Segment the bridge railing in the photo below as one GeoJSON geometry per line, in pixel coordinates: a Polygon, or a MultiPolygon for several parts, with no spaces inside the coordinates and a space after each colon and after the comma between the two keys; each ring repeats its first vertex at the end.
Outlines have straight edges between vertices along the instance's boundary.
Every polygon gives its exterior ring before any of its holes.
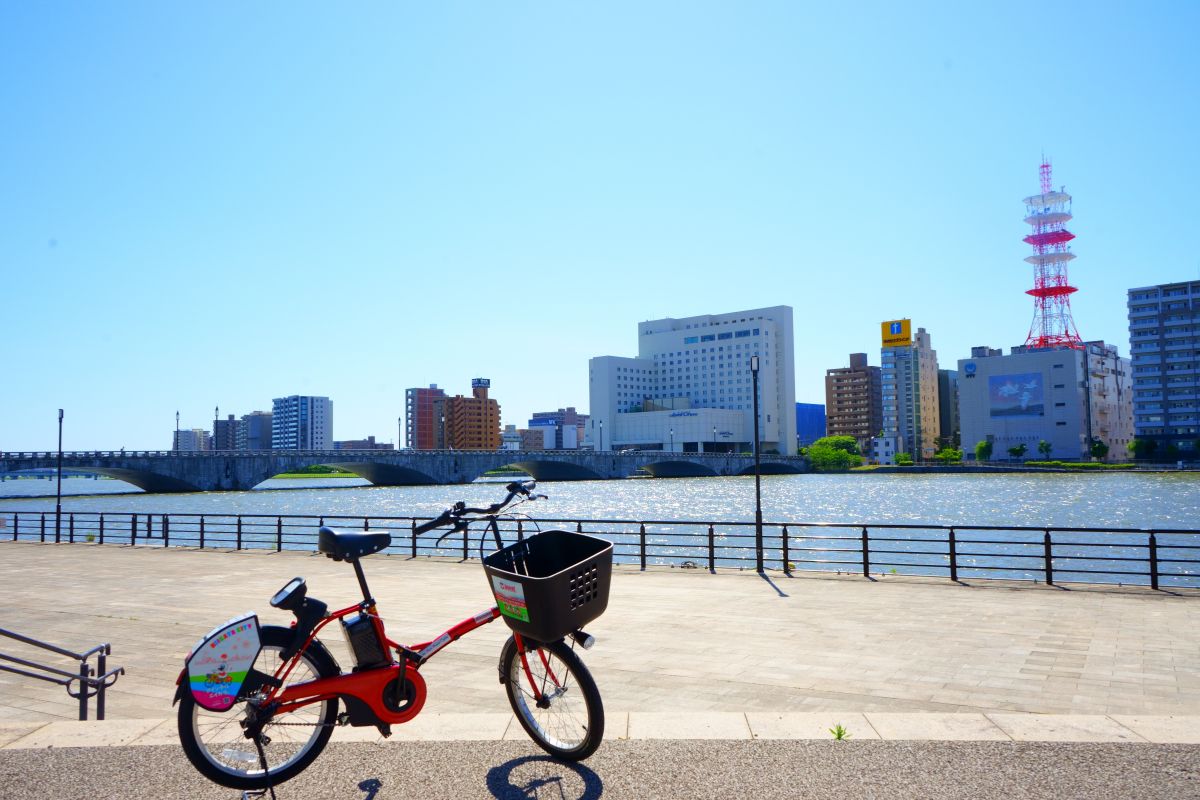
{"type": "MultiPolygon", "coordinates": [[[[1155,588],[1200,587],[1200,530],[897,524],[774,522],[763,522],[764,567],[781,572],[815,571],[874,576],[891,574],[943,577],[955,580],[998,578],[1056,583],[1071,582],[1133,584],[1155,588]]],[[[397,556],[469,559],[479,556],[478,529],[437,543],[438,533],[416,536],[414,526],[427,518],[401,517],[234,514],[171,514],[66,512],[56,529],[54,512],[0,511],[0,540],[188,547],[231,550],[314,550],[320,525],[392,534],[393,541],[387,552],[397,556]]],[[[682,520],[562,519],[518,519],[503,522],[502,532],[508,542],[546,528],[562,528],[613,540],[615,561],[644,568],[659,566],[704,570],[756,568],[755,523],[682,520]]],[[[490,538],[483,543],[485,554],[492,545],[490,538]]]]}

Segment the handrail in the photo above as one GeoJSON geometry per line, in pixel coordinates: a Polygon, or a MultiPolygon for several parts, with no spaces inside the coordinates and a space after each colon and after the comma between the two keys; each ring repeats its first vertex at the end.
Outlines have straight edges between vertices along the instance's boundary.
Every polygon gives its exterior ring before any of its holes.
{"type": "MultiPolygon", "coordinates": [[[[955,581],[993,576],[1050,583],[1076,581],[1200,588],[1200,530],[1172,528],[1116,528],[1100,526],[1043,526],[846,522],[778,520],[763,522],[764,568],[790,573],[795,569],[840,571],[867,575],[892,574],[939,576],[955,581]]],[[[412,533],[417,523],[429,517],[230,513],[69,512],[56,526],[53,512],[0,511],[0,540],[194,547],[205,549],[313,550],[320,525],[392,532],[391,553],[419,556],[461,557],[461,548],[438,547],[412,533]]],[[[526,526],[567,527],[613,539],[615,561],[646,567],[706,561],[709,569],[758,567],[753,521],[621,519],[617,518],[586,519],[549,517],[526,520],[526,526]]]]}
{"type": "Polygon", "coordinates": [[[0,635],[25,644],[65,656],[79,662],[79,667],[76,673],[0,652],[0,659],[42,672],[33,672],[0,664],[0,670],[64,686],[69,696],[79,700],[79,720],[84,721],[88,719],[87,700],[93,696],[97,698],[96,711],[96,720],[105,720],[105,692],[125,671],[122,666],[107,671],[107,658],[111,653],[111,645],[107,643],[98,645],[82,653],[77,653],[37,639],[0,628],[0,635]],[[97,655],[97,663],[94,669],[87,661],[91,655],[97,655]],[[73,690],[71,685],[77,682],[79,687],[73,690]]]}

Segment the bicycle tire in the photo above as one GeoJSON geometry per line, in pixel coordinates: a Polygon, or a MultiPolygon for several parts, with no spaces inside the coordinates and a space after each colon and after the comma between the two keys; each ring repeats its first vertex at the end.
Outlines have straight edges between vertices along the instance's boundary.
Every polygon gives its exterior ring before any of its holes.
{"type": "MultiPolygon", "coordinates": [[[[253,741],[244,737],[240,722],[244,718],[245,702],[241,702],[224,712],[210,712],[197,705],[190,691],[184,691],[178,710],[178,732],[185,754],[196,769],[211,781],[235,789],[261,789],[282,783],[298,775],[318,757],[330,739],[339,701],[331,699],[305,706],[294,712],[281,715],[264,726],[264,733],[272,740],[264,746],[269,771],[264,773],[253,741]],[[281,727],[274,722],[307,723],[296,727],[281,727]],[[301,732],[296,736],[290,736],[291,730],[301,732]]],[[[288,682],[294,683],[338,675],[341,671],[326,650],[310,646],[302,655],[288,682]]],[[[254,667],[260,671],[271,674],[280,662],[279,655],[292,641],[293,631],[279,626],[263,626],[260,632],[262,648],[254,667]]]]}
{"type": "MultiPolygon", "coordinates": [[[[502,651],[500,665],[501,676],[511,706],[517,719],[531,739],[552,756],[566,761],[581,761],[594,753],[601,743],[604,731],[604,710],[599,690],[589,671],[577,654],[562,641],[539,645],[537,650],[526,650],[526,660],[535,683],[544,699],[544,705],[538,704],[516,646],[515,639],[510,636],[502,651]]],[[[525,639],[527,646],[533,643],[525,639]]]]}

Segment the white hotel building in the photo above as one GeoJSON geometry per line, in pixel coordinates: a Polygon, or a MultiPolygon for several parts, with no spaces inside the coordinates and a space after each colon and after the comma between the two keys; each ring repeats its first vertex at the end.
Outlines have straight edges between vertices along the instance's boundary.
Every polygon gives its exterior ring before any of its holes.
{"type": "Polygon", "coordinates": [[[638,325],[638,357],[599,356],[589,360],[590,416],[586,435],[594,448],[605,450],[637,449],[683,452],[744,452],[752,449],[754,427],[751,356],[759,355],[759,433],[762,450],[794,455],[796,448],[796,427],[792,309],[786,305],[738,312],[642,322],[638,325]]]}

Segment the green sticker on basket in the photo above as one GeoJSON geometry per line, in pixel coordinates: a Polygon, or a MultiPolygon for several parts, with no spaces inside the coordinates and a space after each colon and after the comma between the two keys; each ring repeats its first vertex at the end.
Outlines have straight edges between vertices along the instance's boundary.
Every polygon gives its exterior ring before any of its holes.
{"type": "Polygon", "coordinates": [[[516,582],[504,579],[498,576],[493,575],[492,580],[495,596],[500,612],[505,615],[524,622],[529,622],[528,610],[522,585],[516,582]]]}

